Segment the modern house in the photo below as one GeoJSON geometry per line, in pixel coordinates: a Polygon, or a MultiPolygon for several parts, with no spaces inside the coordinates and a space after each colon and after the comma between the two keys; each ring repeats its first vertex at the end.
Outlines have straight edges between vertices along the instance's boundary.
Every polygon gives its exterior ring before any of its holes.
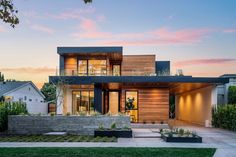
{"type": "Polygon", "coordinates": [[[57,114],[64,114],[68,112],[74,114],[85,111],[88,112],[95,110],[103,114],[110,112],[114,114],[121,112],[129,114],[132,122],[139,122],[156,123],[167,122],[169,119],[169,101],[170,96],[175,96],[175,101],[176,119],[198,124],[203,125],[207,122],[211,122],[211,112],[212,106],[217,104],[217,93],[216,86],[230,82],[228,78],[220,77],[203,77],[181,76],[170,76],[170,61],[158,61],[158,57],[153,54],[149,55],[123,55],[123,47],[57,47],[57,53],[59,54],[60,76],[49,76],[50,81],[58,85],[57,92],[59,96],[57,102],[57,114]]]}
{"type": "Polygon", "coordinates": [[[47,114],[48,110],[47,107],[47,103],[43,102],[45,97],[34,84],[30,81],[11,81],[9,82],[0,82],[0,99],[5,101],[12,102],[18,101],[27,103],[26,104],[26,106],[29,113],[34,114],[42,113],[43,114],[47,114]]]}

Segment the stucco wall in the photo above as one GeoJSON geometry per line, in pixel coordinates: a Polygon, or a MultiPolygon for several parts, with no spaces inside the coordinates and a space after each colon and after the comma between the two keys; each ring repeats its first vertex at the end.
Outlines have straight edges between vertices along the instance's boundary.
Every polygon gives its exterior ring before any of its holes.
{"type": "Polygon", "coordinates": [[[130,117],[128,116],[106,116],[102,115],[96,116],[29,116],[17,115],[19,116],[11,115],[13,116],[8,116],[8,132],[11,134],[40,134],[50,132],[66,132],[70,134],[88,135],[92,135],[94,134],[94,130],[100,126],[98,125],[103,125],[104,128],[110,128],[112,123],[116,123],[116,127],[119,128],[130,127],[130,117]]]}
{"type": "Polygon", "coordinates": [[[176,96],[176,119],[186,121],[192,123],[203,125],[205,125],[205,121],[208,120],[211,122],[211,113],[212,105],[215,105],[216,103],[216,88],[212,86],[208,87],[199,89],[189,92],[182,94],[176,96]]]}

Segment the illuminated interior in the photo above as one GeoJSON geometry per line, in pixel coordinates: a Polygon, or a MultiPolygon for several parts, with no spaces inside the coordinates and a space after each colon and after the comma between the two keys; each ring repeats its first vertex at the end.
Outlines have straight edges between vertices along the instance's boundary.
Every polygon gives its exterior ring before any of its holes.
{"type": "Polygon", "coordinates": [[[107,75],[107,71],[106,60],[78,60],[78,75],[81,76],[105,76],[107,75]]]}
{"type": "Polygon", "coordinates": [[[126,106],[126,112],[130,115],[131,121],[132,122],[138,122],[138,92],[136,91],[126,91],[126,96],[125,94],[126,99],[126,103],[125,102],[126,106]],[[131,102],[129,101],[132,101],[132,105],[128,104],[127,103],[131,102]],[[133,107],[130,107],[131,106],[133,107]]]}
{"type": "Polygon", "coordinates": [[[94,92],[92,91],[74,91],[73,94],[73,114],[75,114],[76,112],[87,111],[85,112],[94,111],[94,92]]]}
{"type": "Polygon", "coordinates": [[[120,65],[113,65],[113,76],[120,76],[121,74],[120,75],[121,70],[120,65]]]}
{"type": "Polygon", "coordinates": [[[106,60],[88,60],[88,69],[89,71],[88,75],[91,76],[105,76],[107,72],[106,65],[106,60]]]}
{"type": "Polygon", "coordinates": [[[81,76],[87,76],[87,60],[79,60],[78,63],[78,75],[81,76]]]}

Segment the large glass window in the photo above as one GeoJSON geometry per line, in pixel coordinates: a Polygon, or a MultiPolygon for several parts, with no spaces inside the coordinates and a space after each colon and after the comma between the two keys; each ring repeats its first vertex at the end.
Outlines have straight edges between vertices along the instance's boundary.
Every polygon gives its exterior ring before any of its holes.
{"type": "Polygon", "coordinates": [[[87,111],[85,112],[94,111],[94,92],[92,91],[74,91],[73,94],[73,114],[75,114],[76,112],[87,111]]]}
{"type": "Polygon", "coordinates": [[[120,76],[120,70],[121,72],[120,65],[113,65],[113,70],[112,68],[113,72],[113,76],[120,76]]]}
{"type": "Polygon", "coordinates": [[[81,76],[103,76],[107,75],[106,60],[78,60],[78,75],[81,76]]]}
{"type": "Polygon", "coordinates": [[[81,76],[87,76],[87,60],[79,60],[78,63],[78,75],[81,76]]]}
{"type": "Polygon", "coordinates": [[[107,72],[106,65],[106,60],[88,60],[88,64],[89,64],[88,68],[89,72],[89,76],[105,76],[107,72]]]}
{"type": "Polygon", "coordinates": [[[138,122],[138,92],[136,91],[126,91],[125,96],[126,100],[125,101],[125,106],[126,112],[130,115],[131,121],[132,122],[138,122]]]}

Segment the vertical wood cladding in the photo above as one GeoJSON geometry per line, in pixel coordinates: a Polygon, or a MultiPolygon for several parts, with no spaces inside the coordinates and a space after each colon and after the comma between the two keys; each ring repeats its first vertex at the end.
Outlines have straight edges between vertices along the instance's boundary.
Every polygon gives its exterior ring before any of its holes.
{"type": "Polygon", "coordinates": [[[73,57],[72,56],[68,57],[65,57],[65,75],[77,75],[77,57],[73,57]]]}
{"type": "Polygon", "coordinates": [[[139,75],[149,75],[155,73],[155,55],[124,55],[123,58],[122,65],[122,69],[121,74],[124,75],[128,75],[132,76],[139,75]]]}
{"type": "MultiPolygon", "coordinates": [[[[149,123],[154,122],[159,122],[164,121],[162,122],[167,122],[169,118],[169,90],[167,89],[131,89],[133,90],[137,90],[138,92],[138,121],[140,122],[144,122],[144,121],[149,123]]],[[[125,91],[129,91],[129,89],[125,89],[127,90],[122,90],[121,98],[122,102],[120,106],[121,113],[125,111],[125,91]]]]}

